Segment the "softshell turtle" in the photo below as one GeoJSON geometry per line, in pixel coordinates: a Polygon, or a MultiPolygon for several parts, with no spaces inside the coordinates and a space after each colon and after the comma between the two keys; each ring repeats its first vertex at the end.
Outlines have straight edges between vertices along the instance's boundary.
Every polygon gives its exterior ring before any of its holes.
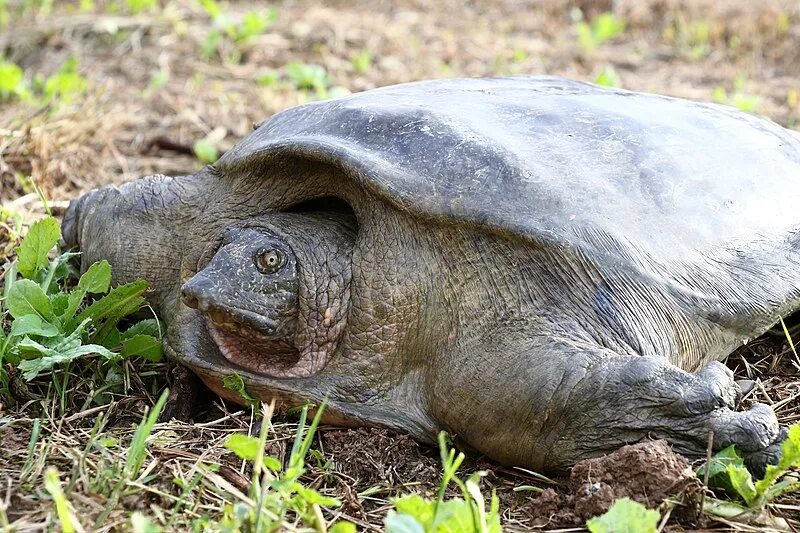
{"type": "Polygon", "coordinates": [[[223,397],[238,399],[220,383],[225,376],[238,372],[250,393],[288,405],[329,398],[328,418],[344,425],[373,424],[397,428],[425,441],[444,428],[472,448],[502,462],[551,472],[644,438],[664,438],[689,457],[704,455],[711,432],[715,449],[736,443],[756,470],[774,457],[783,434],[771,408],[761,403],[739,412],[740,389],[720,360],[800,306],[800,137],[772,122],[722,106],[608,88],[551,77],[435,80],[388,87],[289,109],[268,119],[215,164],[186,177],[155,176],[91,192],[71,204],[64,222],[65,241],[82,247],[84,267],[103,257],[111,261],[117,283],[144,277],[152,286],[148,297],[168,325],[166,350],[223,397]]]}

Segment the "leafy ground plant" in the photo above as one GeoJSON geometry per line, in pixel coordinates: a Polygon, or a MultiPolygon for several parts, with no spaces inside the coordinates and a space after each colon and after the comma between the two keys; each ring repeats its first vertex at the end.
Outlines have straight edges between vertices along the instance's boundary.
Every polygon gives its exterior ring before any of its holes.
{"type": "Polygon", "coordinates": [[[465,456],[448,447],[445,432],[440,432],[439,437],[439,444],[443,468],[442,478],[436,500],[428,499],[418,494],[410,494],[392,499],[394,509],[388,513],[385,523],[387,533],[453,533],[465,531],[484,533],[500,533],[502,530],[499,513],[499,501],[496,494],[492,494],[489,511],[486,510],[484,498],[479,489],[479,481],[483,473],[475,472],[464,482],[456,474],[465,456]],[[445,500],[445,491],[451,482],[457,485],[464,497],[445,500]]]}
{"type": "Polygon", "coordinates": [[[285,70],[286,75],[296,88],[300,90],[313,91],[318,99],[323,99],[339,97],[350,93],[346,88],[339,86],[331,86],[331,78],[325,69],[319,65],[302,63],[298,61],[292,61],[286,65],[285,70]]]}
{"type": "MultiPolygon", "coordinates": [[[[288,465],[284,468],[278,459],[264,453],[275,404],[263,409],[264,414],[258,438],[235,433],[229,437],[225,446],[240,458],[252,464],[252,474],[248,501],[230,506],[221,524],[223,528],[236,531],[269,532],[281,529],[291,514],[303,523],[320,531],[325,530],[325,521],[320,507],[338,507],[342,504],[336,499],[324,496],[312,488],[302,484],[299,480],[305,471],[305,459],[308,454],[325,407],[325,402],[318,408],[311,424],[306,428],[309,406],[302,407],[298,428],[289,457],[288,465]]],[[[339,521],[327,531],[338,533],[355,532],[355,525],[346,521],[339,521]]]]}
{"type": "Polygon", "coordinates": [[[783,493],[800,490],[800,478],[790,470],[800,467],[800,424],[794,424],[789,428],[787,437],[781,447],[781,457],[776,465],[768,465],[763,479],[755,481],[745,466],[742,458],[736,449],[730,446],[717,453],[708,464],[698,471],[698,477],[708,476],[708,482],[710,487],[738,500],[738,502],[710,499],[706,503],[705,509],[708,513],[725,518],[733,518],[739,515],[753,514],[762,511],[767,504],[783,493]]]}
{"type": "Polygon", "coordinates": [[[594,83],[604,86],[609,87],[620,87],[621,83],[620,79],[617,73],[613,67],[607,66],[601,71],[599,75],[595,78],[594,83]]]}
{"type": "Polygon", "coordinates": [[[215,24],[207,34],[201,49],[201,53],[204,58],[210,59],[216,55],[231,63],[238,63],[242,58],[243,47],[254,37],[262,34],[278,17],[278,11],[274,8],[249,10],[238,20],[225,13],[222,5],[215,0],[199,0],[200,4],[215,24]]]}
{"type": "Polygon", "coordinates": [[[658,511],[648,509],[643,505],[628,498],[617,499],[605,514],[589,519],[586,524],[587,529],[592,533],[656,533],[660,516],[658,511]]]}
{"type": "Polygon", "coordinates": [[[57,72],[46,78],[37,74],[27,81],[24,69],[14,63],[0,59],[0,102],[16,99],[41,104],[52,104],[63,103],[68,104],[75,101],[79,96],[85,93],[88,87],[88,80],[78,72],[78,61],[74,58],[68,59],[57,72]]]}
{"type": "Polygon", "coordinates": [[[712,92],[712,98],[715,102],[735,107],[741,111],[750,112],[758,112],[760,108],[760,100],[758,96],[748,93],[744,91],[745,78],[738,75],[734,81],[734,90],[730,94],[724,87],[720,86],[716,87],[712,92]]]}
{"type": "Polygon", "coordinates": [[[600,14],[588,22],[581,20],[576,24],[576,29],[580,46],[587,52],[592,52],[601,44],[618,36],[624,32],[625,28],[625,22],[610,12],[605,12],[600,14]]]}
{"type": "MultiPolygon", "coordinates": [[[[82,275],[75,286],[69,289],[71,274],[68,261],[77,253],[65,252],[50,259],[51,252],[61,237],[58,220],[49,216],[33,224],[16,251],[16,260],[8,263],[3,270],[3,286],[0,307],[3,325],[0,329],[0,395],[10,398],[10,371],[19,371],[28,382],[57,365],[67,364],[77,359],[101,358],[105,375],[119,374],[118,364],[122,359],[138,356],[154,361],[162,359],[162,352],[158,322],[153,319],[142,320],[120,330],[121,320],[146,305],[142,296],[148,284],[140,280],[111,289],[111,267],[107,261],[96,262],[82,275]],[[98,296],[90,303],[90,295],[98,296]]],[[[62,382],[58,385],[63,389],[66,384],[62,382]]]]}

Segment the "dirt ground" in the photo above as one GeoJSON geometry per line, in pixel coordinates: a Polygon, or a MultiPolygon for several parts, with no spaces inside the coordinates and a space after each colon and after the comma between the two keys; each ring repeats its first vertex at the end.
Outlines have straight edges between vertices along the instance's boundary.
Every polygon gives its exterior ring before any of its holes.
{"type": "MultiPolygon", "coordinates": [[[[358,0],[226,3],[225,13],[235,19],[254,6],[275,11],[276,17],[265,32],[239,45],[223,40],[212,58],[200,53],[214,24],[195,0],[163,0],[156,10],[132,14],[117,2],[96,0],[91,11],[80,11],[76,2],[55,2],[49,10],[36,1],[10,0],[10,24],[0,30],[0,56],[21,66],[28,77],[49,77],[73,56],[89,88],[71,103],[9,100],[0,104],[0,200],[30,221],[43,213],[29,176],[43,191],[58,215],[69,199],[94,187],[156,173],[172,175],[192,172],[202,165],[190,150],[197,140],[208,139],[223,152],[273,113],[320,96],[318,91],[299,88],[284,68],[293,61],[322,66],[329,77],[324,91],[333,94],[428,78],[548,73],[592,81],[610,73],[622,88],[745,105],[787,127],[800,129],[800,2],[785,0],[723,1],[701,0],[503,0],[491,1],[358,0]],[[610,10],[627,25],[621,34],[589,51],[579,43],[575,22],[610,10]]],[[[440,476],[438,452],[386,431],[373,429],[343,430],[325,428],[316,443],[322,453],[305,479],[346,502],[340,512],[366,530],[380,530],[390,496],[409,489],[434,493],[440,476]]],[[[9,518],[21,532],[45,530],[52,519],[51,503],[37,490],[19,482],[53,462],[64,472],[87,457],[101,462],[94,450],[80,456],[98,411],[77,401],[69,405],[23,399],[18,405],[0,406],[0,497],[9,502],[9,518]],[[28,445],[37,417],[43,418],[46,437],[33,452],[43,459],[31,461],[28,445]]],[[[245,492],[247,479],[220,445],[225,436],[252,424],[246,413],[209,396],[202,425],[176,423],[163,427],[164,439],[151,450],[159,465],[146,496],[127,498],[97,530],[121,529],[129,511],[170,506],[174,478],[185,479],[198,458],[220,464],[219,479],[245,492]]],[[[498,490],[505,527],[510,531],[574,526],[558,493],[532,474],[470,457],[463,471],[486,470],[483,488],[498,490]]],[[[779,334],[756,341],[730,357],[727,364],[741,376],[758,380],[749,400],[772,404],[784,424],[800,420],[800,377],[790,363],[791,351],[779,334]]],[[[144,374],[131,371],[129,388],[103,409],[108,428],[131,428],[162,384],[166,368],[157,365],[144,374]]],[[[79,479],[71,496],[78,513],[90,524],[102,512],[102,496],[83,490],[79,479]]],[[[687,512],[674,514],[667,523],[667,529],[735,527],[687,512]]],[[[800,501],[788,495],[772,511],[800,528],[800,501]]],[[[283,455],[294,426],[290,418],[278,421],[272,444],[283,455]]],[[[213,496],[202,496],[191,513],[213,508],[213,496]]],[[[677,463],[663,456],[666,479],[675,479],[677,463]]],[[[583,484],[559,479],[558,491],[569,493],[583,484]]],[[[640,463],[646,452],[627,455],[627,468],[640,463]]],[[[0,253],[9,235],[0,228],[0,253]]]]}

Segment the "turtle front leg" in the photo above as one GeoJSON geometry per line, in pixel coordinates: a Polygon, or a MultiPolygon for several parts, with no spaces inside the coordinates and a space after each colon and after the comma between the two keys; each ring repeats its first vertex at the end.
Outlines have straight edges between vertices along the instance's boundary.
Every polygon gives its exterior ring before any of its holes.
{"type": "Polygon", "coordinates": [[[479,343],[482,366],[457,364],[463,357],[444,358],[446,366],[437,369],[434,375],[447,375],[448,379],[428,380],[427,386],[432,414],[445,427],[471,447],[501,462],[551,472],[563,471],[581,460],[609,453],[624,445],[650,438],[665,438],[679,452],[691,458],[703,458],[706,454],[709,437],[713,433],[713,450],[719,450],[734,443],[744,455],[747,465],[756,475],[778,458],[780,443],[785,437],[771,408],[759,403],[744,411],[736,411],[742,392],[727,367],[715,361],[696,373],[687,372],[670,363],[666,358],[619,354],[586,341],[557,339],[544,332],[531,339],[524,339],[531,331],[524,330],[518,335],[505,333],[479,343]]]}
{"type": "Polygon", "coordinates": [[[762,474],[767,464],[778,461],[780,442],[786,438],[771,407],[758,403],[745,411],[736,411],[741,391],[730,370],[718,362],[712,362],[697,373],[688,373],[660,358],[615,355],[601,358],[578,372],[586,372],[569,395],[577,401],[564,406],[563,420],[567,421],[552,451],[554,455],[577,460],[604,452],[626,443],[648,437],[667,439],[677,451],[691,458],[699,458],[706,454],[709,437],[713,433],[713,449],[718,450],[733,444],[743,453],[748,468],[756,475],[762,474]]]}

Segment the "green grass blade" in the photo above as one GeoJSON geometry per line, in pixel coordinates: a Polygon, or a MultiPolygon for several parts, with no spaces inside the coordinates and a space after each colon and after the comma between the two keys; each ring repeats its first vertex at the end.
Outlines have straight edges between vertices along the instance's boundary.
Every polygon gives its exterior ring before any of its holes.
{"type": "Polygon", "coordinates": [[[124,476],[126,480],[131,480],[138,476],[140,470],[146,456],[147,446],[147,442],[166,402],[169,391],[165,389],[153,408],[144,417],[134,434],[128,453],[124,469],[124,476]]]}

